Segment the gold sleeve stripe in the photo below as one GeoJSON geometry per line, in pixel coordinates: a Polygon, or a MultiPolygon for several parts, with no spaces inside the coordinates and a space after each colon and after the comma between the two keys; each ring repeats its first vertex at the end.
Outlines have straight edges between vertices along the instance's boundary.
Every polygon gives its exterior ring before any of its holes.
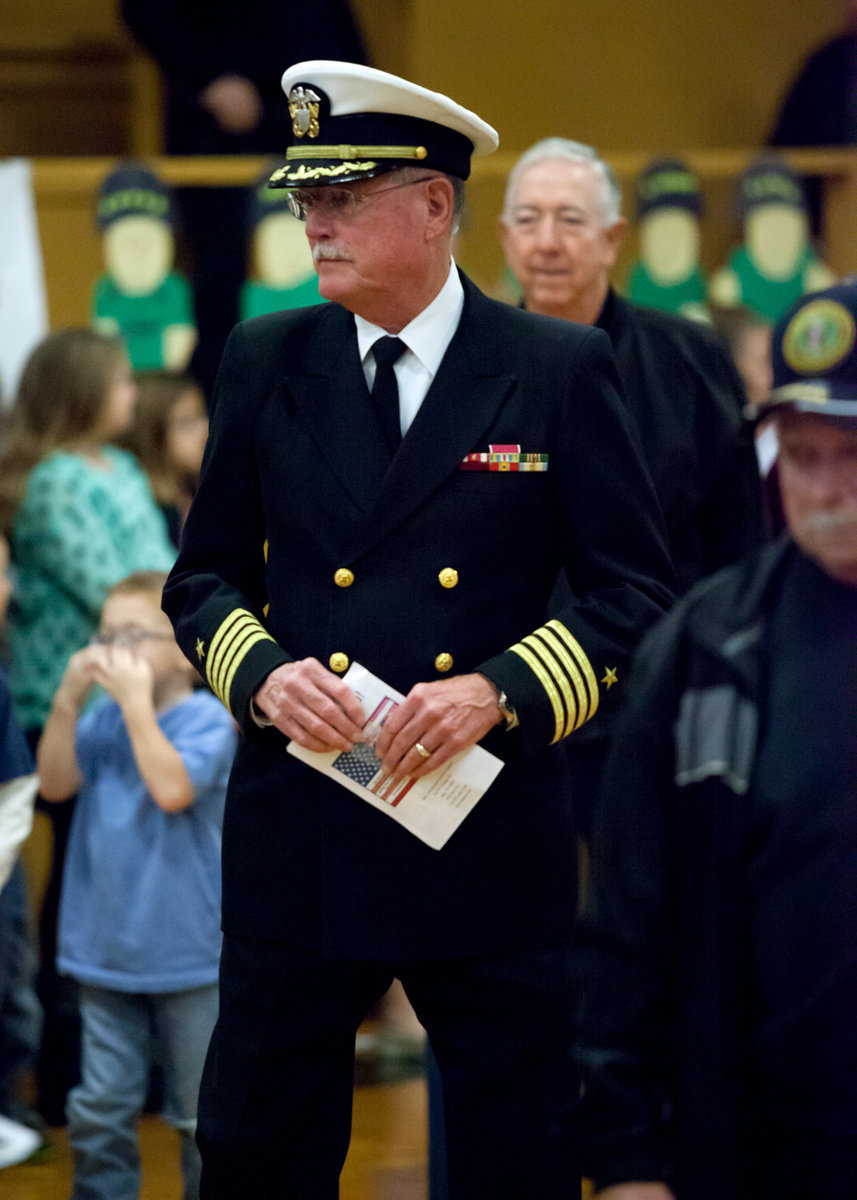
{"type": "Polygon", "coordinates": [[[218,689],[228,704],[231,683],[237,668],[252,644],[262,639],[265,635],[256,622],[245,622],[236,631],[235,635],[230,643],[228,651],[222,656],[217,677],[218,689]]]}
{"type": "Polygon", "coordinates": [[[510,649],[519,655],[527,664],[539,680],[550,699],[554,714],[556,725],[555,735],[552,739],[552,743],[558,741],[561,737],[565,722],[565,715],[564,708],[559,692],[556,688],[550,676],[531,649],[523,643],[518,643],[510,649]]]}
{"type": "Polygon", "coordinates": [[[273,640],[258,620],[246,610],[236,608],[221,624],[211,641],[206,662],[206,674],[211,688],[225,706],[230,709],[230,693],[235,674],[247,654],[260,640],[273,640]]]}
{"type": "Polygon", "coordinates": [[[261,629],[250,636],[244,643],[240,657],[236,657],[226,677],[224,684],[224,693],[227,699],[227,707],[231,710],[231,689],[234,677],[243,660],[252,648],[261,641],[274,641],[261,629]]]}
{"type": "Polygon", "coordinates": [[[562,623],[556,620],[551,620],[545,628],[555,631],[569,649],[574,659],[577,668],[588,692],[588,700],[585,714],[579,723],[581,724],[593,717],[599,708],[600,692],[598,681],[589,660],[579,643],[562,623]]]}
{"type": "Polygon", "coordinates": [[[250,613],[242,609],[236,609],[224,620],[211,640],[208,653],[206,670],[209,683],[216,694],[220,695],[219,679],[224,658],[227,654],[236,634],[249,623],[253,623],[254,619],[250,613]]]}
{"type": "Polygon", "coordinates": [[[575,636],[558,620],[548,620],[546,629],[555,629],[571,649],[587,683],[592,706],[589,710],[589,716],[593,716],[597,713],[601,693],[595,673],[585,651],[575,636]]]}
{"type": "Polygon", "coordinates": [[[556,722],[555,742],[565,737],[593,717],[599,706],[599,687],[590,662],[579,643],[561,622],[553,620],[510,649],[523,658],[539,680],[551,703],[556,722]]]}
{"type": "Polygon", "coordinates": [[[537,631],[532,637],[543,642],[554,658],[557,666],[564,674],[565,678],[560,677],[559,683],[565,697],[567,710],[569,715],[563,736],[574,730],[589,717],[589,699],[583,678],[574,659],[548,625],[537,631]]]}

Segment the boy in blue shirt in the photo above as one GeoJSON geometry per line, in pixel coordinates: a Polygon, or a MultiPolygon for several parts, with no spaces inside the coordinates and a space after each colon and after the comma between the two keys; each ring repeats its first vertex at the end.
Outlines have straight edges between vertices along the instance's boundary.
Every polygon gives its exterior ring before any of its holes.
{"type": "Polygon", "coordinates": [[[118,1200],[139,1195],[139,1153],[135,1123],[144,1103],[155,1044],[163,1057],[165,1117],[181,1134],[185,1200],[198,1196],[199,1157],[194,1142],[197,1095],[205,1053],[217,1013],[220,895],[220,845],[224,796],[236,742],[235,723],[211,693],[193,690],[193,674],[159,605],[165,574],[146,570],[132,575],[110,589],[93,644],[72,656],[57,693],[37,752],[42,795],[57,802],[79,791],[67,853],[59,920],[58,968],[80,982],[83,1035],[82,1081],[68,1096],[67,1117],[75,1160],[73,1197],[89,1200],[118,1200]],[[108,694],[80,715],[94,684],[108,694]]]}

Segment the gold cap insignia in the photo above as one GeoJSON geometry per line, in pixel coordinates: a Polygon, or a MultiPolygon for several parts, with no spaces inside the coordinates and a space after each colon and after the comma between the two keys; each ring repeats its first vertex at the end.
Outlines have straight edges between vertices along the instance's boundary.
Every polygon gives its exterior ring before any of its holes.
{"type": "Polygon", "coordinates": [[[783,336],[782,347],[783,358],[792,369],[803,374],[813,374],[827,371],[847,356],[855,345],[855,322],[852,315],[845,306],[831,299],[820,299],[809,303],[798,312],[789,324],[783,336]]]}
{"type": "Polygon", "coordinates": [[[292,121],[292,129],[295,136],[301,138],[307,135],[314,140],[319,134],[319,124],[318,120],[320,105],[320,97],[312,90],[297,84],[289,93],[289,111],[292,121]]]}

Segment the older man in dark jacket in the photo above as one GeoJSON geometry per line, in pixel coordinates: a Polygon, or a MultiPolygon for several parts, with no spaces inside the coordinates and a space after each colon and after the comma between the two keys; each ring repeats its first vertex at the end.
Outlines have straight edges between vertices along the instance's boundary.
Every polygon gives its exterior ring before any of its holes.
{"type": "Polygon", "coordinates": [[[579,1049],[585,1072],[586,1163],[605,1200],[748,1200],[752,1198],[853,1200],[857,1186],[857,776],[857,288],[847,284],[802,299],[775,330],[775,385],[767,411],[777,423],[787,536],[695,588],[649,636],[639,654],[626,708],[619,721],[593,844],[593,884],[581,937],[584,988],[579,1049]]]}

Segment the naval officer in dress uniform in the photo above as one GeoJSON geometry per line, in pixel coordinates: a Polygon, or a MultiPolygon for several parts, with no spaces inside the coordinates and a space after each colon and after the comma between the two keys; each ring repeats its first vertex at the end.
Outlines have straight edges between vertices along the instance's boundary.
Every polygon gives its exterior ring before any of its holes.
{"type": "Polygon", "coordinates": [[[621,693],[630,649],[670,602],[673,582],[659,507],[624,411],[606,335],[489,301],[455,268],[449,247],[472,155],[495,149],[496,131],[450,99],[376,70],[319,60],[292,66],[282,78],[292,117],[291,146],[271,185],[288,188],[305,228],[327,304],[248,320],[234,330],[223,357],[201,482],[164,600],[180,642],[245,731],[230,783],[225,822],[221,1010],[201,1093],[199,1125],[205,1198],[335,1198],[349,1139],[355,1032],[367,1010],[398,976],[430,1036],[444,1078],[451,1194],[458,1200],[568,1200],[576,1186],[568,1119],[577,1092],[568,1057],[573,993],[569,951],[576,901],[573,789],[560,743],[621,693]],[[312,750],[348,750],[362,738],[363,710],[341,676],[356,661],[407,696],[387,721],[375,747],[386,771],[420,778],[479,741],[506,761],[497,779],[444,848],[435,851],[347,790],[286,753],[288,738],[312,750]],[[554,582],[564,567],[575,596],[560,612],[547,608],[554,582]]]}

